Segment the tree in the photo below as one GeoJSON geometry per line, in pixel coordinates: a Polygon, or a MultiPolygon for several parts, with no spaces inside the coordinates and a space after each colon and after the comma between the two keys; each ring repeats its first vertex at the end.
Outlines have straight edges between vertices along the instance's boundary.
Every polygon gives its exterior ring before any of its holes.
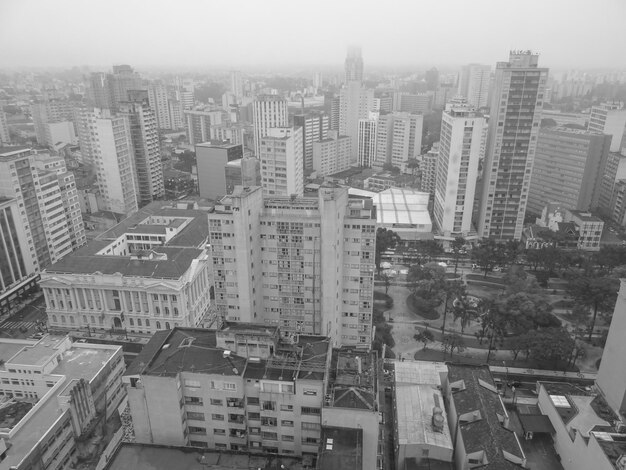
{"type": "Polygon", "coordinates": [[[414,158],[410,158],[407,164],[407,168],[411,170],[411,175],[415,176],[417,170],[419,170],[420,166],[419,162],[414,158]]]}
{"type": "Polygon", "coordinates": [[[391,284],[391,278],[388,273],[384,273],[380,275],[381,278],[384,282],[385,290],[385,294],[388,295],[388,290],[391,284]]]}
{"type": "Polygon", "coordinates": [[[559,360],[570,357],[575,346],[575,342],[566,329],[562,328],[548,328],[537,331],[533,335],[531,347],[531,357],[541,363],[550,363],[552,368],[556,368],[559,360]]]}
{"type": "Polygon", "coordinates": [[[568,290],[570,294],[576,301],[590,309],[593,313],[591,323],[589,329],[588,341],[590,341],[594,330],[598,312],[606,312],[614,308],[617,296],[617,292],[619,287],[619,280],[611,277],[585,277],[581,276],[570,281],[568,285],[568,290]]]}
{"type": "Polygon", "coordinates": [[[425,256],[429,261],[433,258],[443,253],[443,249],[441,245],[437,241],[433,240],[421,240],[416,243],[416,247],[419,253],[425,256]]]}
{"type": "Polygon", "coordinates": [[[458,280],[447,281],[444,276],[444,280],[441,286],[441,289],[445,298],[444,302],[443,319],[441,331],[443,336],[445,334],[446,320],[447,315],[448,311],[448,305],[450,297],[453,301],[458,298],[465,296],[465,286],[462,281],[458,280]]]}
{"type": "Polygon", "coordinates": [[[450,333],[443,336],[442,341],[442,348],[444,355],[448,352],[453,356],[455,349],[459,353],[465,350],[465,345],[462,337],[455,333],[450,333]]]}
{"type": "Polygon", "coordinates": [[[504,263],[504,255],[502,247],[493,240],[486,240],[481,245],[477,246],[472,249],[471,257],[481,268],[484,272],[484,277],[486,277],[487,273],[493,270],[494,267],[504,263]]]}
{"type": "Polygon", "coordinates": [[[465,327],[469,325],[471,321],[475,320],[478,315],[475,305],[468,300],[467,296],[463,296],[454,300],[452,306],[452,310],[454,321],[460,320],[461,332],[463,335],[465,327]]]}
{"type": "Polygon", "coordinates": [[[501,345],[506,334],[507,323],[500,311],[495,305],[493,301],[485,299],[481,299],[479,305],[481,329],[476,334],[481,345],[484,338],[488,341],[488,352],[486,362],[488,363],[492,353],[497,350],[497,346],[501,345]]]}
{"type": "Polygon", "coordinates": [[[424,344],[422,349],[426,350],[427,348],[427,343],[430,342],[434,341],[434,336],[432,332],[428,330],[428,326],[427,328],[414,335],[414,340],[418,342],[422,342],[424,344]]]}
{"type": "Polygon", "coordinates": [[[466,243],[466,239],[461,236],[457,236],[451,243],[451,247],[452,249],[455,262],[454,274],[457,275],[458,264],[461,252],[466,243]]]}
{"type": "Polygon", "coordinates": [[[540,263],[546,272],[550,273],[550,274],[554,272],[561,261],[562,256],[562,252],[559,248],[552,246],[548,246],[550,247],[541,248],[538,252],[540,263]]]}
{"type": "Polygon", "coordinates": [[[571,356],[568,363],[571,363],[571,366],[575,366],[577,360],[586,358],[587,354],[587,350],[585,346],[586,346],[584,342],[575,340],[575,345],[572,351],[571,356]]]}
{"type": "Polygon", "coordinates": [[[504,244],[503,248],[503,256],[505,263],[510,266],[516,264],[518,258],[521,252],[522,245],[519,241],[509,240],[504,244]]]}
{"type": "Polygon", "coordinates": [[[532,333],[525,333],[511,338],[508,344],[509,345],[509,349],[513,357],[514,362],[520,353],[524,353],[527,358],[529,356],[532,345],[532,333]]]}
{"type": "Polygon", "coordinates": [[[400,237],[394,231],[379,227],[377,230],[376,235],[375,258],[375,262],[378,274],[380,275],[380,269],[381,259],[382,253],[394,248],[400,240],[400,237]]]}
{"type": "Polygon", "coordinates": [[[574,338],[577,339],[584,333],[588,332],[587,328],[589,324],[589,308],[579,303],[575,303],[568,317],[569,320],[572,325],[574,332],[574,338]]]}

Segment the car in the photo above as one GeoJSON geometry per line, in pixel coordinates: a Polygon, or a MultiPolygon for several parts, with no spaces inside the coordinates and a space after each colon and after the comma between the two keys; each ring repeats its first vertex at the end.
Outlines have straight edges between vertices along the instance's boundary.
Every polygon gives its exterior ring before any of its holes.
{"type": "Polygon", "coordinates": [[[44,334],[42,333],[35,333],[29,336],[30,339],[36,339],[38,340],[44,337],[44,334]]]}
{"type": "Polygon", "coordinates": [[[494,272],[499,272],[503,269],[501,267],[497,266],[496,265],[493,269],[494,272]]]}

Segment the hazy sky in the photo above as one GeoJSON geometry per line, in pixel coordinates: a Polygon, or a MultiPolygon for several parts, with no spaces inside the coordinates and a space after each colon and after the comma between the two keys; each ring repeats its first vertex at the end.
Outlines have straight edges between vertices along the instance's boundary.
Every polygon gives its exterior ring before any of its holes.
{"type": "Polygon", "coordinates": [[[244,67],[248,65],[342,65],[348,44],[362,45],[365,65],[455,65],[470,62],[493,64],[498,60],[506,60],[509,49],[533,49],[541,54],[540,65],[555,67],[626,68],[626,0],[218,0],[0,0],[0,67],[31,66],[104,65],[127,63],[137,66],[164,65],[244,67]]]}

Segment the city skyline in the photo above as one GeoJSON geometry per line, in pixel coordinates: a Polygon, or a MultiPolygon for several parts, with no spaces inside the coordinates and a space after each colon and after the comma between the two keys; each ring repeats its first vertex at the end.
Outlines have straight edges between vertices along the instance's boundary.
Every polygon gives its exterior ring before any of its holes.
{"type": "Polygon", "coordinates": [[[131,63],[138,67],[157,66],[240,66],[323,65],[343,63],[346,47],[355,44],[362,46],[365,67],[421,65],[450,66],[474,62],[494,65],[510,49],[531,49],[541,54],[543,63],[549,67],[626,68],[626,60],[619,49],[626,41],[626,33],[619,27],[620,20],[626,16],[626,3],[615,0],[603,0],[591,10],[586,2],[558,0],[547,4],[532,0],[519,9],[503,2],[485,0],[469,3],[458,1],[427,5],[395,0],[383,8],[377,3],[351,1],[333,4],[324,0],[313,9],[302,12],[283,0],[263,4],[242,0],[227,2],[211,2],[210,7],[188,0],[176,4],[177,11],[195,11],[180,22],[172,22],[173,5],[160,1],[147,3],[114,1],[101,4],[64,0],[56,2],[4,0],[0,6],[0,42],[12,45],[0,53],[0,63],[5,67],[37,67],[131,63]],[[116,25],[102,32],[96,25],[116,25]],[[280,27],[268,29],[268,21],[280,27]],[[165,34],[162,25],[169,25],[165,34]],[[142,39],[133,43],[132,37],[142,39]],[[49,33],[54,24],[54,34],[49,33]]]}

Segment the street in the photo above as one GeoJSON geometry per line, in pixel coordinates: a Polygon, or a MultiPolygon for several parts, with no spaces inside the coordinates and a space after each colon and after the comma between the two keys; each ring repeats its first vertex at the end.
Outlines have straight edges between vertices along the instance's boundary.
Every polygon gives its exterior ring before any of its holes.
{"type": "Polygon", "coordinates": [[[33,300],[11,315],[0,318],[0,337],[19,338],[25,338],[34,333],[38,332],[42,329],[45,330],[44,326],[47,320],[45,312],[45,300],[42,293],[38,293],[36,299],[33,295],[33,300]]]}

